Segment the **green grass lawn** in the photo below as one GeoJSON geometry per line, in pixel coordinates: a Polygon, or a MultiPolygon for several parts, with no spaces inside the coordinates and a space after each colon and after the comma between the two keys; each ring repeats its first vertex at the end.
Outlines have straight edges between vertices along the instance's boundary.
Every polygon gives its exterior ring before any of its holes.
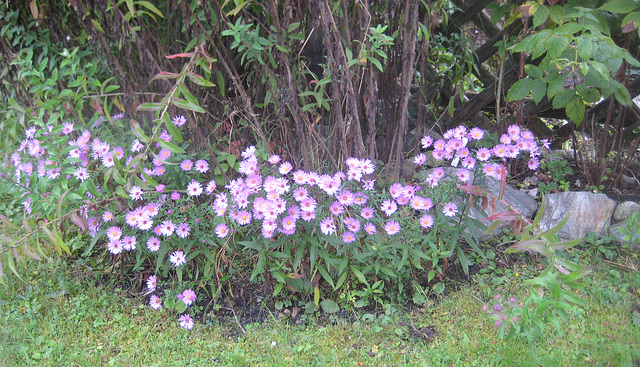
{"type": "Polygon", "coordinates": [[[411,308],[392,307],[377,315],[355,312],[348,319],[316,314],[303,316],[300,325],[276,314],[265,322],[239,326],[231,320],[217,320],[203,323],[198,319],[193,330],[188,331],[178,327],[177,316],[166,310],[154,311],[147,306],[143,298],[129,297],[123,291],[105,286],[95,286],[98,273],[87,270],[77,263],[58,261],[21,264],[24,283],[11,274],[6,277],[6,287],[0,287],[0,366],[27,366],[213,366],[392,366],[399,365],[422,366],[638,366],[640,361],[640,261],[634,253],[626,253],[609,262],[591,260],[592,272],[580,294],[589,304],[580,314],[573,314],[563,333],[547,327],[544,337],[534,342],[516,338],[506,341],[498,339],[491,320],[481,309],[483,302],[500,292],[514,292],[516,297],[525,296],[525,290],[518,286],[519,278],[492,273],[473,277],[470,283],[458,285],[456,291],[411,308]],[[435,333],[431,339],[416,331],[431,327],[435,333]]]}

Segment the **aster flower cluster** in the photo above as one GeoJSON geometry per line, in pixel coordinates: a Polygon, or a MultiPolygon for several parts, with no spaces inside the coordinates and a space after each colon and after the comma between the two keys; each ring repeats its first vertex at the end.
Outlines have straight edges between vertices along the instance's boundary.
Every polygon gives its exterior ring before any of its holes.
{"type": "MultiPolygon", "coordinates": [[[[375,182],[375,165],[371,160],[352,157],[345,160],[345,170],[332,174],[302,171],[276,154],[263,162],[259,160],[256,147],[250,145],[242,154],[238,166],[239,176],[218,186],[206,160],[179,156],[159,145],[147,146],[137,139],[132,141],[127,149],[99,139],[86,130],[76,133],[73,124],[67,123],[61,126],[42,129],[30,128],[25,133],[26,139],[11,159],[15,168],[15,180],[28,187],[34,168],[39,176],[55,181],[64,172],[72,184],[79,187],[78,193],[92,200],[101,189],[115,186],[113,180],[94,190],[89,185],[106,176],[102,172],[118,172],[120,166],[141,170],[137,184],[126,183],[120,195],[128,195],[128,205],[84,210],[90,235],[104,239],[105,249],[114,256],[123,256],[135,252],[160,264],[159,270],[186,269],[199,249],[224,245],[233,235],[252,236],[248,240],[265,243],[288,236],[303,234],[314,237],[342,251],[340,247],[362,248],[367,243],[393,244],[399,248],[406,247],[415,236],[438,231],[438,225],[454,219],[464,203],[454,201],[451,193],[444,195],[438,189],[447,171],[442,167],[433,168],[424,185],[395,182],[387,188],[377,189],[375,182]],[[42,138],[50,135],[63,136],[68,140],[68,148],[57,151],[45,150],[42,138]],[[139,159],[142,151],[151,152],[149,163],[139,159]],[[153,179],[153,187],[149,186],[147,177],[153,179]]],[[[539,151],[531,133],[512,126],[496,147],[473,150],[471,142],[479,142],[485,134],[481,129],[460,127],[446,132],[443,139],[434,140],[428,136],[422,138],[422,147],[433,151],[421,153],[413,159],[418,167],[427,163],[427,153],[444,166],[445,160],[462,164],[453,180],[457,184],[466,184],[470,179],[472,169],[497,178],[506,173],[502,162],[523,152],[530,155],[529,168],[537,168],[539,151]]],[[[195,301],[195,293],[189,289],[177,296],[187,307],[195,301]]],[[[183,313],[178,323],[187,330],[193,327],[193,318],[183,313]]],[[[148,303],[155,310],[162,308],[162,299],[154,293],[148,303]]],[[[147,277],[147,290],[154,292],[158,281],[157,274],[147,277]]],[[[176,116],[171,120],[178,128],[186,123],[185,117],[176,116]]],[[[157,138],[170,143],[173,137],[165,130],[157,138]]],[[[30,210],[30,200],[25,200],[25,209],[30,210]]]]}
{"type": "Polygon", "coordinates": [[[515,312],[511,312],[512,310],[516,311],[520,310],[517,299],[513,297],[508,298],[505,303],[505,301],[499,293],[493,297],[495,302],[492,306],[485,305],[481,308],[494,320],[493,326],[497,329],[501,329],[506,326],[518,324],[521,318],[517,315],[510,315],[515,312]]]}
{"type": "MultiPolygon", "coordinates": [[[[527,130],[522,130],[518,125],[512,125],[507,128],[507,133],[500,136],[500,143],[490,148],[482,147],[476,150],[474,155],[469,146],[471,142],[477,142],[483,139],[485,134],[482,129],[475,127],[469,130],[463,125],[445,132],[442,139],[435,140],[429,136],[422,137],[421,144],[423,149],[432,149],[431,154],[436,161],[450,160],[453,166],[461,165],[463,169],[458,170],[458,178],[463,182],[468,181],[470,177],[469,170],[480,168],[485,175],[499,179],[504,174],[508,174],[503,163],[508,159],[515,159],[521,154],[528,154],[528,168],[535,171],[540,165],[539,157],[540,151],[533,134],[527,130]]],[[[434,187],[444,175],[444,170],[440,168],[435,170],[428,178],[428,183],[434,187]]],[[[427,162],[426,153],[420,153],[414,159],[414,163],[421,165],[427,162]]]]}

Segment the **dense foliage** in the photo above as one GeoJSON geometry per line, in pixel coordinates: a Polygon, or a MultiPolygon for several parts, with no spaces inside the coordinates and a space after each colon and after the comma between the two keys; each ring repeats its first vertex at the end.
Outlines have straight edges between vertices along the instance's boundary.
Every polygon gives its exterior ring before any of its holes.
{"type": "MultiPolygon", "coordinates": [[[[487,207],[486,193],[478,185],[481,176],[492,176],[505,186],[508,170],[538,169],[540,154],[535,137],[552,139],[551,125],[536,115],[549,106],[572,132],[575,150],[582,141],[596,147],[596,155],[581,158],[590,185],[617,184],[636,154],[640,140],[628,119],[631,101],[629,71],[639,64],[627,50],[636,42],[636,7],[627,2],[517,2],[385,1],[249,2],[211,1],[70,1],[66,3],[32,0],[22,4],[0,3],[0,52],[3,174],[4,226],[15,238],[3,235],[0,253],[3,263],[17,274],[14,260],[22,253],[36,259],[46,255],[43,244],[51,243],[60,254],[106,258],[154,290],[177,279],[181,286],[165,289],[164,305],[182,312],[196,300],[195,287],[214,299],[233,277],[260,281],[275,297],[287,292],[312,309],[334,310],[339,299],[342,307],[411,299],[419,303],[428,292],[442,293],[448,264],[455,259],[467,273],[471,257],[485,257],[478,240],[484,221],[467,215],[473,205],[487,207]],[[427,173],[406,162],[409,156],[419,167],[428,163],[433,169],[427,173]],[[601,118],[597,113],[604,103],[608,112],[601,118]]],[[[525,320],[511,329],[533,336],[541,333],[540,321],[557,322],[553,313],[535,313],[552,304],[562,311],[581,301],[558,283],[577,289],[581,268],[555,254],[575,244],[557,244],[552,233],[536,233],[534,222],[516,238],[513,250],[529,250],[527,243],[543,244],[548,268],[532,285],[550,289],[551,299],[533,296],[519,315],[525,320]],[[559,274],[553,268],[560,262],[571,273],[559,274]]],[[[181,317],[182,327],[193,326],[188,314],[181,317]]],[[[156,294],[151,307],[164,304],[156,294]]]]}

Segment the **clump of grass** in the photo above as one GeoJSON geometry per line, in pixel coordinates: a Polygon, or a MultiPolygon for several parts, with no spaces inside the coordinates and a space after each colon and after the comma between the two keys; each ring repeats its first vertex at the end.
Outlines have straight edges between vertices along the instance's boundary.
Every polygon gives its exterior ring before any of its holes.
{"type": "MultiPolygon", "coordinates": [[[[229,332],[238,326],[215,318],[188,331],[171,324],[177,318],[167,310],[152,311],[143,299],[126,297],[125,292],[99,285],[99,276],[78,263],[41,262],[22,272],[25,283],[10,275],[6,286],[0,289],[0,344],[0,364],[49,366],[142,365],[174,366],[187,365],[346,365],[433,365],[437,366],[464,365],[632,365],[640,360],[640,314],[639,303],[640,275],[632,269],[593,260],[591,281],[581,295],[589,302],[583,313],[573,315],[564,332],[548,331],[543,338],[531,343],[524,339],[500,340],[490,320],[481,309],[482,304],[490,302],[492,292],[507,292],[520,299],[527,291],[515,285],[523,279],[513,274],[524,269],[505,270],[506,279],[488,289],[495,274],[478,275],[468,284],[459,285],[456,291],[405,310],[391,304],[381,313],[356,312],[348,319],[315,314],[305,315],[303,323],[297,324],[275,314],[266,322],[242,325],[242,332],[229,332]]],[[[628,258],[632,266],[640,266],[638,259],[628,258]]]]}

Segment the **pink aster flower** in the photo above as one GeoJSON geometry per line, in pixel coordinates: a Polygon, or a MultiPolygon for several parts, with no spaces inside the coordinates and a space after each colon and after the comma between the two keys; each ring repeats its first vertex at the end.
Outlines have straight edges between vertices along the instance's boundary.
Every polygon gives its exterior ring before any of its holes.
{"type": "Polygon", "coordinates": [[[123,245],[121,241],[119,240],[111,240],[113,241],[109,241],[107,245],[107,249],[114,255],[116,255],[122,252],[123,250],[123,245]]]}
{"type": "Polygon", "coordinates": [[[147,288],[148,290],[153,291],[156,289],[157,281],[157,279],[155,275],[152,275],[148,277],[146,282],[147,288]]]}
{"type": "Polygon", "coordinates": [[[172,118],[172,120],[173,124],[178,127],[182,127],[186,122],[187,120],[183,115],[179,115],[172,118]]]}
{"type": "Polygon", "coordinates": [[[376,234],[377,230],[374,224],[370,222],[369,222],[365,224],[364,229],[365,230],[367,234],[372,235],[376,234]]]}
{"type": "Polygon", "coordinates": [[[205,189],[206,194],[210,195],[213,193],[217,186],[215,181],[214,180],[210,180],[212,181],[209,181],[205,189]]]}
{"type": "Polygon", "coordinates": [[[160,233],[165,236],[171,236],[174,232],[176,228],[175,224],[170,220],[165,220],[167,221],[163,221],[163,222],[160,229],[160,233]]]}
{"type": "Polygon", "coordinates": [[[229,230],[228,226],[224,223],[221,223],[216,226],[215,231],[216,235],[220,238],[222,238],[226,237],[229,232],[229,230]]]}
{"type": "Polygon", "coordinates": [[[487,161],[489,160],[491,156],[491,152],[486,148],[481,148],[476,152],[476,156],[478,160],[483,161],[487,161]]]}
{"type": "Polygon", "coordinates": [[[457,176],[459,181],[464,182],[468,182],[470,179],[470,173],[468,170],[464,169],[459,169],[457,172],[457,176]]]}
{"type": "Polygon", "coordinates": [[[330,205],[329,209],[332,214],[337,216],[338,215],[344,213],[344,208],[337,200],[330,205]]]}
{"type": "Polygon", "coordinates": [[[187,330],[188,330],[192,329],[194,325],[194,321],[193,320],[189,315],[190,314],[185,314],[181,316],[180,315],[179,322],[180,326],[187,330]]]}
{"type": "Polygon", "coordinates": [[[182,161],[180,165],[181,169],[186,172],[190,171],[193,167],[193,163],[191,160],[187,159],[183,161],[182,161]]]}
{"type": "Polygon", "coordinates": [[[421,144],[422,148],[426,149],[430,147],[433,143],[433,138],[429,136],[424,136],[421,140],[421,144]]]}
{"type": "Polygon", "coordinates": [[[109,228],[106,233],[107,236],[110,241],[114,241],[119,240],[122,234],[122,230],[118,227],[117,226],[113,226],[109,228]]]}
{"type": "Polygon", "coordinates": [[[344,243],[350,243],[354,242],[356,238],[354,233],[348,231],[344,233],[342,237],[344,243]]]}
{"type": "Polygon", "coordinates": [[[315,211],[301,211],[301,218],[306,221],[309,222],[314,219],[316,218],[316,216],[315,211]]]}
{"type": "Polygon", "coordinates": [[[331,217],[327,217],[320,222],[320,228],[323,234],[328,235],[332,235],[335,233],[336,229],[335,223],[331,217]]]}
{"type": "Polygon", "coordinates": [[[196,299],[196,295],[194,291],[190,289],[186,289],[182,294],[182,296],[181,300],[188,306],[190,306],[196,299]]]}
{"type": "Polygon", "coordinates": [[[413,163],[417,165],[422,165],[426,163],[427,159],[426,155],[423,153],[419,153],[421,154],[416,155],[413,160],[413,163]]]}
{"type": "Polygon", "coordinates": [[[207,161],[202,159],[195,161],[195,169],[200,173],[206,173],[209,169],[209,165],[207,161]]]}
{"type": "Polygon", "coordinates": [[[149,302],[150,306],[153,310],[157,310],[161,308],[162,306],[162,302],[160,298],[156,295],[152,295],[150,298],[149,302]]]}
{"type": "Polygon", "coordinates": [[[434,220],[432,216],[428,214],[425,214],[419,218],[419,220],[421,227],[426,228],[430,228],[433,226],[434,222],[434,220]]]}
{"type": "Polygon", "coordinates": [[[364,219],[370,219],[374,217],[374,210],[370,207],[363,207],[360,214],[364,219]]]}
{"type": "Polygon", "coordinates": [[[172,264],[176,267],[177,267],[186,263],[186,257],[183,251],[179,250],[176,250],[171,254],[169,259],[172,264]]]}
{"type": "Polygon", "coordinates": [[[138,200],[142,199],[142,194],[143,192],[141,187],[139,186],[133,186],[129,192],[129,196],[131,199],[132,200],[138,200]]]}
{"type": "Polygon", "coordinates": [[[386,200],[381,203],[381,210],[388,216],[390,216],[397,211],[397,204],[393,201],[389,199],[386,200]]]}
{"type": "Polygon", "coordinates": [[[289,162],[284,162],[280,165],[279,170],[280,174],[285,175],[289,173],[293,168],[292,164],[289,162]]]}
{"type": "Polygon", "coordinates": [[[536,157],[534,157],[530,159],[528,163],[528,168],[532,170],[536,170],[539,168],[540,164],[539,159],[536,157]]]}
{"type": "Polygon", "coordinates": [[[482,139],[484,135],[484,131],[481,129],[477,127],[473,127],[469,132],[467,136],[469,139],[476,140],[480,140],[482,139]]]}
{"type": "Polygon", "coordinates": [[[128,251],[132,251],[136,249],[137,240],[135,237],[131,236],[125,236],[122,241],[123,247],[124,250],[128,251]]]}
{"type": "Polygon", "coordinates": [[[268,158],[268,162],[273,165],[274,165],[280,162],[281,161],[281,157],[278,155],[273,155],[268,158]]]}
{"type": "Polygon", "coordinates": [[[102,216],[102,218],[103,222],[108,223],[106,222],[111,222],[114,218],[112,212],[108,211],[105,211],[102,216]]]}
{"type": "Polygon", "coordinates": [[[445,204],[443,208],[443,211],[446,217],[451,217],[455,216],[458,210],[458,208],[456,204],[452,202],[448,202],[450,203],[445,204]]]}
{"type": "Polygon", "coordinates": [[[88,179],[89,178],[89,174],[86,168],[82,167],[78,167],[74,173],[74,177],[75,177],[81,181],[84,181],[88,179]]]}
{"type": "Polygon", "coordinates": [[[160,248],[160,240],[155,237],[150,237],[147,241],[147,249],[148,247],[149,251],[154,252],[158,251],[160,248]]]}
{"type": "Polygon", "coordinates": [[[388,235],[392,236],[396,234],[400,231],[400,226],[398,222],[391,220],[385,224],[385,231],[386,231],[388,235]]]}
{"type": "Polygon", "coordinates": [[[190,196],[199,196],[203,191],[203,189],[201,183],[197,181],[193,180],[188,184],[187,189],[187,194],[190,196]]]}
{"type": "Polygon", "coordinates": [[[180,223],[177,227],[176,232],[177,236],[181,238],[185,238],[189,235],[190,231],[190,228],[188,224],[186,223],[180,223]]]}
{"type": "Polygon", "coordinates": [[[511,125],[507,128],[508,134],[513,140],[514,140],[520,137],[521,128],[517,125],[511,125]]]}

